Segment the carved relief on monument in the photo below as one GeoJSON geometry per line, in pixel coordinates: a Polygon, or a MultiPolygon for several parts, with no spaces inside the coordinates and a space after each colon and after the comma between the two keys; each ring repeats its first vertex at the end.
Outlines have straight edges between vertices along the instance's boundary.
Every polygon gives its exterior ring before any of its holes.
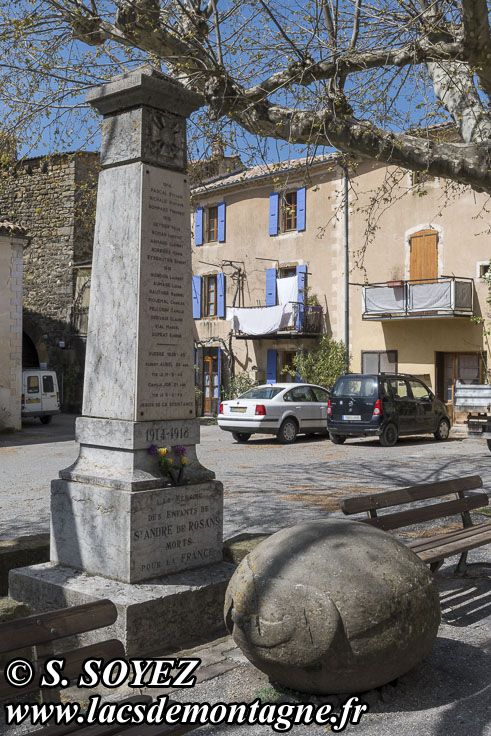
{"type": "Polygon", "coordinates": [[[172,164],[178,167],[184,167],[185,143],[185,120],[152,109],[147,111],[145,128],[145,134],[143,138],[145,148],[144,155],[149,156],[153,159],[172,164]]]}

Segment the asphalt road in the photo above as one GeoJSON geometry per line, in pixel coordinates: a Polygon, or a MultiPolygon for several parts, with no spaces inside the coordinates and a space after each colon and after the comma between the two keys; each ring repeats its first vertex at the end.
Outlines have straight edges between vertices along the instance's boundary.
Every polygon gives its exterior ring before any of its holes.
{"type": "MultiPolygon", "coordinates": [[[[270,531],[308,519],[339,511],[339,503],[344,496],[476,473],[482,476],[485,489],[491,494],[491,454],[483,441],[452,438],[445,442],[437,442],[431,437],[412,437],[400,440],[395,448],[383,448],[374,439],[350,440],[340,447],[321,437],[301,438],[292,446],[279,445],[273,437],[256,436],[246,444],[238,445],[231,436],[214,425],[206,425],[201,427],[201,444],[197,452],[202,463],[214,471],[224,485],[225,505],[225,536],[229,537],[243,530],[270,531]]],[[[74,416],[60,415],[48,426],[41,425],[38,420],[26,420],[22,433],[0,436],[0,539],[49,530],[49,515],[50,481],[57,476],[59,470],[71,464],[77,456],[77,445],[74,439],[74,416]]]]}

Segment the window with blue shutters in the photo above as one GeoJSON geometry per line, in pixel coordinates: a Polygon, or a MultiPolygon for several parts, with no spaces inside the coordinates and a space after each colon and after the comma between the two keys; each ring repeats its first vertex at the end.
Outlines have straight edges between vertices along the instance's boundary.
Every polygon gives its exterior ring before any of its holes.
{"type": "Polygon", "coordinates": [[[302,187],[294,190],[283,193],[280,200],[280,194],[276,193],[270,195],[269,230],[269,235],[275,236],[280,232],[305,231],[306,227],[306,187],[302,187]]]}
{"type": "Polygon", "coordinates": [[[195,319],[210,317],[214,317],[225,318],[226,300],[226,292],[225,275],[221,273],[202,276],[193,276],[192,281],[192,295],[193,317],[195,319]]]}
{"type": "Polygon", "coordinates": [[[207,243],[225,242],[226,234],[226,206],[224,201],[216,205],[210,206],[205,208],[201,207],[197,208],[195,214],[195,235],[194,242],[197,247],[207,243]]]}

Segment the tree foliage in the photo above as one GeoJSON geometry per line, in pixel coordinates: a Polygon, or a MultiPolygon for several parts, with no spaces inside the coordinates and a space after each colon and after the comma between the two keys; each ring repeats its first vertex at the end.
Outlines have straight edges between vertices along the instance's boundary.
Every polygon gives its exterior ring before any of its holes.
{"type": "Polygon", "coordinates": [[[79,107],[85,88],[148,60],[203,95],[202,123],[235,145],[238,130],[246,131],[249,141],[267,139],[303,145],[310,154],[322,147],[333,147],[349,154],[440,176],[491,193],[491,120],[489,106],[491,90],[491,40],[487,0],[302,0],[133,0],[0,0],[0,35],[3,51],[0,93],[4,104],[6,125],[18,133],[23,125],[28,139],[40,118],[52,119],[53,142],[68,140],[74,130],[72,113],[79,107]],[[451,132],[447,128],[428,130],[433,123],[450,122],[451,132]]]}
{"type": "Polygon", "coordinates": [[[297,351],[293,359],[293,366],[284,370],[294,377],[298,376],[301,382],[316,384],[331,390],[338,377],[346,372],[346,367],[349,361],[345,345],[342,341],[336,341],[324,334],[313,349],[306,351],[297,351]]]}
{"type": "Polygon", "coordinates": [[[247,372],[241,372],[230,377],[226,386],[222,386],[222,395],[223,399],[227,400],[236,398],[258,384],[253,375],[247,372]]]}

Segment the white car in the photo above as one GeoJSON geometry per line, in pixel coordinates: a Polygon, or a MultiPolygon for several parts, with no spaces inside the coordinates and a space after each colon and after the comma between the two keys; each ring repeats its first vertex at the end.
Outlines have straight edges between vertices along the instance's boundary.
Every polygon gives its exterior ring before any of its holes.
{"type": "Polygon", "coordinates": [[[327,433],[327,411],[329,392],[320,386],[302,383],[273,383],[252,388],[237,398],[222,402],[219,407],[218,424],[222,430],[231,432],[236,442],[246,442],[253,433],[275,434],[280,442],[284,444],[294,443],[298,433],[311,434],[318,432],[327,433]]]}

